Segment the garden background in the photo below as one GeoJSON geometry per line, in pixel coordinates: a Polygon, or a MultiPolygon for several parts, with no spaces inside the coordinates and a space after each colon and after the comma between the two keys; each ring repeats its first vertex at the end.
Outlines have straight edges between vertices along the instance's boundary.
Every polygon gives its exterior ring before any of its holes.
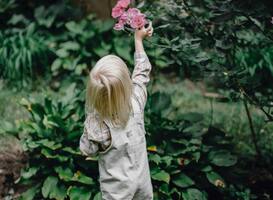
{"type": "MultiPolygon", "coordinates": [[[[264,0],[148,0],[132,2],[154,23],[154,36],[144,42],[153,67],[151,80],[148,90],[149,96],[146,108],[145,117],[149,157],[155,199],[165,200],[242,199],[273,199],[273,85],[273,25],[271,21],[273,14],[273,2],[264,0]]],[[[100,57],[111,53],[122,57],[132,71],[134,46],[132,33],[113,31],[114,21],[111,17],[111,9],[117,1],[73,0],[0,0],[0,178],[0,199],[55,199],[59,200],[66,199],[79,200],[100,199],[98,180],[97,158],[84,159],[78,148],[79,140],[83,130],[85,86],[89,70],[100,57]]]]}

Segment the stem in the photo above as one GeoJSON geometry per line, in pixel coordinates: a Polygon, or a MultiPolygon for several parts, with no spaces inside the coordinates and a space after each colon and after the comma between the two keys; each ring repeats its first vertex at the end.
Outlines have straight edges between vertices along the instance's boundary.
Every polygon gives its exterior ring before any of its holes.
{"type": "Polygon", "coordinates": [[[246,112],[248,119],[251,132],[252,140],[254,144],[255,149],[257,158],[259,160],[261,157],[261,153],[259,148],[258,147],[257,140],[257,136],[255,131],[254,128],[251,114],[248,107],[247,101],[244,97],[243,100],[243,101],[246,112]]]}
{"type": "Polygon", "coordinates": [[[213,99],[210,99],[211,113],[210,126],[212,126],[213,122],[213,116],[214,110],[213,103],[213,99]]]}

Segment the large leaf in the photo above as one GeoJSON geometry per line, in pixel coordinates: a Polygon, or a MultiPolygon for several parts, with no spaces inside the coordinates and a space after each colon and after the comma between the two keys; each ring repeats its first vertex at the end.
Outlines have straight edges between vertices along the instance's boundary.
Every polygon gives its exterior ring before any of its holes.
{"type": "Polygon", "coordinates": [[[233,155],[229,152],[225,150],[219,150],[217,151],[211,151],[208,156],[210,162],[217,166],[224,167],[229,167],[235,165],[237,161],[237,157],[233,155]]]}
{"type": "Polygon", "coordinates": [[[195,184],[195,183],[190,177],[183,173],[179,173],[179,174],[175,176],[172,180],[172,181],[175,185],[180,187],[182,188],[186,188],[195,184]]]}
{"type": "Polygon", "coordinates": [[[68,195],[70,199],[71,200],[90,200],[92,192],[91,194],[91,192],[89,188],[83,187],[82,187],[73,186],[69,188],[67,194],[68,192],[68,195]]]}
{"type": "Polygon", "coordinates": [[[225,187],[225,183],[223,178],[217,173],[213,171],[209,171],[211,172],[207,172],[206,175],[207,178],[210,183],[218,187],[225,187]]]}
{"type": "Polygon", "coordinates": [[[26,191],[21,194],[20,199],[21,200],[32,200],[36,197],[35,196],[39,190],[40,184],[39,184],[35,185],[36,186],[30,188],[26,191]]]}
{"type": "Polygon", "coordinates": [[[48,176],[50,177],[47,177],[43,184],[42,189],[42,194],[44,198],[50,197],[49,196],[50,192],[54,190],[54,189],[57,185],[58,181],[58,178],[52,176],[48,176]]]}
{"type": "Polygon", "coordinates": [[[182,192],[182,195],[183,199],[188,200],[207,200],[207,197],[205,193],[195,188],[191,188],[187,189],[188,190],[182,192]]]}
{"type": "Polygon", "coordinates": [[[42,189],[42,194],[44,198],[48,198],[48,197],[52,199],[53,198],[59,200],[63,200],[66,196],[66,187],[63,185],[59,185],[58,182],[58,178],[51,176],[50,176],[44,181],[42,189]]]}
{"type": "Polygon", "coordinates": [[[157,171],[153,173],[153,171],[151,175],[152,179],[159,181],[163,181],[164,182],[169,183],[170,179],[170,175],[166,172],[163,170],[155,170],[157,171]]]}

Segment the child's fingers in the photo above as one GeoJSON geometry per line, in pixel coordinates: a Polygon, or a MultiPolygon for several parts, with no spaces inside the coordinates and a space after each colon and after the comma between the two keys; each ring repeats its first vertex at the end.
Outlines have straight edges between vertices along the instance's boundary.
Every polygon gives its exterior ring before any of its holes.
{"type": "Polygon", "coordinates": [[[146,29],[147,32],[151,30],[152,28],[152,22],[150,20],[149,25],[146,29]]]}
{"type": "Polygon", "coordinates": [[[147,32],[148,36],[152,36],[153,32],[153,27],[151,30],[147,32]]]}

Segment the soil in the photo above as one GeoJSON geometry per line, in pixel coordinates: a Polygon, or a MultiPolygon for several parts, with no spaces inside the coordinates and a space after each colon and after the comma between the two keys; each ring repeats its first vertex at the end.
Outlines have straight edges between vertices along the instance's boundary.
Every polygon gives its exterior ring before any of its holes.
{"type": "Polygon", "coordinates": [[[16,137],[9,135],[0,135],[0,200],[9,199],[16,199],[16,196],[20,196],[18,194],[18,192],[19,194],[21,189],[16,186],[15,182],[20,176],[20,172],[22,168],[23,167],[24,167],[27,160],[27,156],[24,153],[19,141],[16,137]]]}

